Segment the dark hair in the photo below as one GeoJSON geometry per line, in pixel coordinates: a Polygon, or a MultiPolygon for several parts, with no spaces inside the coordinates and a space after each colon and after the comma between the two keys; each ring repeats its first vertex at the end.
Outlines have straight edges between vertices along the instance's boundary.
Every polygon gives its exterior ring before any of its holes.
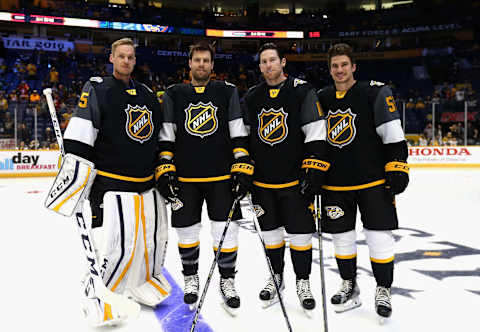
{"type": "Polygon", "coordinates": [[[328,63],[328,68],[330,68],[331,63],[331,59],[335,56],[345,55],[345,56],[349,57],[350,60],[352,65],[355,64],[355,59],[353,55],[353,50],[351,46],[345,43],[338,43],[340,44],[336,44],[332,45],[328,51],[327,55],[328,63]]]}
{"type": "Polygon", "coordinates": [[[189,47],[189,59],[193,59],[192,58],[195,51],[209,51],[211,55],[211,59],[213,62],[215,55],[215,50],[213,46],[212,45],[205,41],[201,41],[194,44],[189,47]]]}
{"type": "Polygon", "coordinates": [[[275,43],[269,42],[260,46],[259,50],[258,51],[259,59],[260,61],[260,56],[263,51],[268,50],[276,50],[277,53],[280,59],[284,58],[284,54],[282,50],[278,48],[278,47],[275,43]]]}

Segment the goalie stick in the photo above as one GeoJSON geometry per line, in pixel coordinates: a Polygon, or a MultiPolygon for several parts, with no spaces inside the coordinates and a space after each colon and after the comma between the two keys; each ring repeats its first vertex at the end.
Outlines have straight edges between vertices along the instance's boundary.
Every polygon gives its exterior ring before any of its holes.
{"type": "MultiPolygon", "coordinates": [[[[122,295],[110,291],[105,285],[103,281],[99,263],[95,253],[94,244],[92,240],[91,230],[85,221],[82,212],[82,204],[80,203],[75,213],[77,229],[79,233],[86,258],[89,265],[89,274],[88,287],[93,287],[95,296],[103,302],[112,306],[121,313],[126,314],[128,319],[132,318],[136,318],[139,314],[141,308],[139,304],[122,295]]],[[[46,98],[49,111],[52,121],[56,138],[60,149],[62,160],[65,155],[63,140],[53,101],[51,88],[48,88],[42,91],[46,98]]]]}

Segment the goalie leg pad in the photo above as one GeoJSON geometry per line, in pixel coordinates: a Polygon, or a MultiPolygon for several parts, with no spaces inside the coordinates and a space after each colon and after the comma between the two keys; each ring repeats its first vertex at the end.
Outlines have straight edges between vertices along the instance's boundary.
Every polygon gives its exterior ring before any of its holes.
{"type": "Polygon", "coordinates": [[[165,202],[159,194],[156,189],[152,189],[140,195],[140,202],[141,230],[139,233],[140,238],[137,242],[137,249],[138,253],[133,264],[134,268],[128,282],[129,292],[137,302],[153,307],[164,301],[171,293],[172,288],[166,279],[162,274],[162,269],[166,253],[168,238],[168,222],[165,202]]]}
{"type": "Polygon", "coordinates": [[[65,157],[60,170],[49,192],[45,202],[45,207],[64,216],[71,216],[83,198],[87,195],[96,174],[96,170],[94,168],[94,164],[87,160],[72,154],[67,154],[65,157]]]}

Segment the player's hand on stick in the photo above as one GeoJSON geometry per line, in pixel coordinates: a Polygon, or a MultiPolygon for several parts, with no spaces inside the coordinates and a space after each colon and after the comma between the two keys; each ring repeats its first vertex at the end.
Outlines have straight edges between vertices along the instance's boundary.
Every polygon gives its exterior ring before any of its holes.
{"type": "Polygon", "coordinates": [[[180,200],[179,199],[179,188],[175,165],[173,164],[172,160],[162,159],[157,167],[155,172],[156,182],[156,186],[161,195],[170,203],[179,205],[180,200]]]}
{"type": "Polygon", "coordinates": [[[250,191],[252,187],[254,167],[253,162],[249,156],[243,156],[238,158],[231,168],[232,184],[232,191],[235,197],[241,199],[250,191]]]}
{"type": "Polygon", "coordinates": [[[303,160],[302,167],[300,175],[300,193],[308,197],[311,197],[315,195],[321,194],[322,186],[325,181],[326,171],[330,168],[330,163],[311,157],[303,160]]]}

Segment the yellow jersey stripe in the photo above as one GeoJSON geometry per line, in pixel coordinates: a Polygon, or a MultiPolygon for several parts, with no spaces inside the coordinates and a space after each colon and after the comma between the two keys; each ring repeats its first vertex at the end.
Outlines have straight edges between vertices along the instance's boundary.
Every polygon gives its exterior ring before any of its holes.
{"type": "Polygon", "coordinates": [[[200,241],[197,241],[197,242],[190,244],[186,244],[178,243],[178,247],[183,248],[192,248],[198,246],[200,243],[200,241]]]}
{"type": "Polygon", "coordinates": [[[266,188],[275,189],[279,189],[291,187],[299,184],[299,180],[298,180],[287,183],[281,184],[271,184],[259,182],[257,181],[253,181],[253,184],[259,187],[266,188]]]}
{"type": "Polygon", "coordinates": [[[66,202],[72,197],[85,187],[87,183],[90,176],[90,168],[88,168],[88,170],[86,178],[83,184],[76,190],[61,202],[56,206],[55,206],[53,210],[57,212],[59,211],[59,210],[63,205],[66,202]]]}
{"type": "Polygon", "coordinates": [[[192,178],[178,177],[178,180],[181,182],[210,182],[226,180],[231,178],[231,175],[224,175],[222,176],[212,177],[196,178],[192,178]]]}
{"type": "Polygon", "coordinates": [[[152,175],[147,177],[141,178],[125,176],[98,170],[97,173],[99,175],[115,179],[120,180],[134,182],[146,182],[152,180],[154,176],[152,175]]]}
{"type": "Polygon", "coordinates": [[[371,257],[370,258],[371,261],[377,263],[386,264],[384,263],[389,263],[393,261],[394,261],[394,256],[391,257],[386,259],[378,259],[371,257]]]}
{"type": "Polygon", "coordinates": [[[277,249],[285,246],[285,241],[282,241],[282,242],[278,244],[270,245],[266,244],[266,248],[269,249],[277,249]]]}
{"type": "Polygon", "coordinates": [[[290,249],[292,249],[298,251],[306,251],[311,249],[312,248],[312,244],[310,244],[306,246],[298,246],[290,245],[290,249]]]}
{"type": "MultiPolygon", "coordinates": [[[[234,252],[238,250],[238,246],[237,246],[233,248],[223,248],[219,251],[226,253],[229,253],[234,252]]],[[[217,251],[218,249],[215,245],[214,247],[214,251],[217,251]]]]}
{"type": "Polygon", "coordinates": [[[357,253],[353,253],[355,254],[347,255],[343,255],[335,254],[335,257],[339,259],[352,259],[356,257],[357,257],[357,253]]]}
{"type": "Polygon", "coordinates": [[[365,184],[353,186],[331,186],[325,185],[321,187],[324,189],[334,191],[346,191],[364,189],[369,188],[380,185],[385,183],[387,181],[384,179],[380,180],[379,180],[365,184]]]}

